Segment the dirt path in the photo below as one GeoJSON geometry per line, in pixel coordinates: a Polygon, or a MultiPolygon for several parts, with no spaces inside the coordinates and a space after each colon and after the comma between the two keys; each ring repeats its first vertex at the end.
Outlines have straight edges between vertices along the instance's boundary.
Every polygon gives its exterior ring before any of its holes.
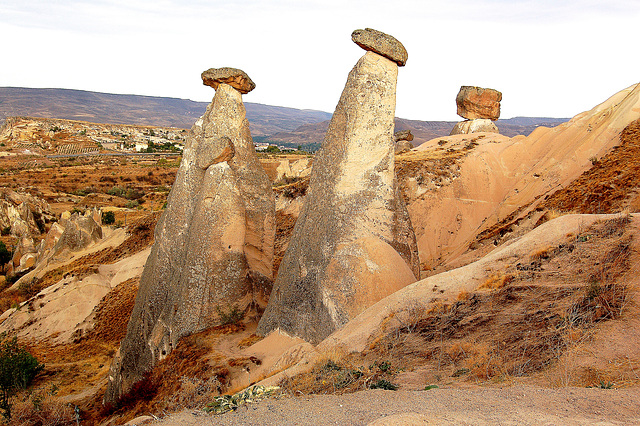
{"type": "Polygon", "coordinates": [[[640,389],[603,389],[573,388],[551,389],[519,385],[510,387],[485,387],[437,389],[426,391],[396,391],[371,390],[341,396],[329,395],[317,395],[267,400],[241,407],[237,411],[217,416],[211,416],[195,411],[184,411],[150,424],[165,426],[180,425],[262,425],[270,424],[287,425],[366,425],[375,421],[375,425],[419,425],[426,424],[487,425],[575,425],[596,424],[601,425],[640,424],[640,389]]]}

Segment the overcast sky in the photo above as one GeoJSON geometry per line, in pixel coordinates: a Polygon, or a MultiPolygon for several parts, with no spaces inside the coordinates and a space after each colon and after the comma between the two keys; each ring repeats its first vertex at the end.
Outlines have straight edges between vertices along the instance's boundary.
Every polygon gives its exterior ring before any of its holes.
{"type": "Polygon", "coordinates": [[[200,73],[208,68],[229,66],[244,69],[258,86],[244,97],[244,101],[333,112],[350,70],[364,52],[349,39],[352,30],[369,27],[391,34],[403,43],[409,54],[406,67],[400,68],[397,99],[397,116],[416,120],[458,120],[454,99],[461,85],[488,87],[503,91],[502,118],[521,116],[571,117],[596,105],[617,92],[640,81],[640,56],[637,51],[640,25],[640,0],[317,0],[153,0],[0,0],[0,86],[67,88],[116,93],[174,97],[210,102],[214,89],[202,85],[200,73]]]}

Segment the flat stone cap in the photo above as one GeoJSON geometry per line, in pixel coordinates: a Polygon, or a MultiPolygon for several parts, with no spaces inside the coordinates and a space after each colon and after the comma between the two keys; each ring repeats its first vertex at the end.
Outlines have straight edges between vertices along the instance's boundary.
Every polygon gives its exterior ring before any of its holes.
{"type": "Polygon", "coordinates": [[[400,66],[405,66],[406,62],[408,58],[408,54],[404,46],[396,39],[392,36],[370,28],[354,30],[351,36],[353,42],[365,50],[374,52],[395,62],[400,66]]]}
{"type": "Polygon", "coordinates": [[[210,86],[216,89],[222,83],[228,84],[243,94],[250,93],[256,86],[255,84],[245,72],[239,69],[233,68],[225,67],[223,68],[211,68],[203,72],[201,75],[204,85],[210,86]]]}

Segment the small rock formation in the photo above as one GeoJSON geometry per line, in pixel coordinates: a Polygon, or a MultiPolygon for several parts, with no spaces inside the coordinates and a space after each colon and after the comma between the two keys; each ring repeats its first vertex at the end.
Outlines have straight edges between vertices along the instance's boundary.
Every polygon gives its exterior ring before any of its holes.
{"type": "Polygon", "coordinates": [[[33,236],[42,234],[45,229],[45,224],[54,221],[55,217],[46,201],[26,193],[20,193],[9,189],[3,188],[0,192],[0,230],[10,229],[11,234],[20,237],[24,235],[29,235],[33,236]]]}
{"type": "Polygon", "coordinates": [[[407,152],[414,148],[413,144],[411,142],[414,138],[414,137],[410,130],[406,130],[402,131],[399,131],[394,134],[394,141],[396,142],[395,149],[395,154],[397,155],[402,153],[407,152]]]}
{"type": "MultiPolygon", "coordinates": [[[[414,281],[420,272],[414,232],[395,179],[394,140],[393,136],[398,66],[395,62],[369,50],[351,71],[331,121],[321,149],[314,160],[306,200],[280,267],[267,309],[260,321],[257,332],[264,336],[276,328],[316,344],[374,303],[414,281]]],[[[384,35],[378,39],[368,40],[367,45],[386,45],[392,37],[384,35]]],[[[404,47],[396,41],[388,50],[404,52],[404,47]]],[[[354,37],[359,38],[363,30],[357,30],[354,37]]]]}
{"type": "MultiPolygon", "coordinates": [[[[76,213],[71,215],[69,219],[62,219],[60,224],[64,229],[54,247],[54,253],[59,253],[67,249],[71,251],[76,251],[86,247],[92,243],[103,238],[101,224],[96,221],[92,212],[88,211],[83,215],[76,213]]],[[[57,233],[58,229],[52,231],[52,238],[57,233]]]]}
{"type": "Polygon", "coordinates": [[[251,90],[253,83],[243,71],[228,69],[208,70],[202,76],[204,83],[217,87],[215,96],[203,116],[194,125],[188,135],[181,163],[164,212],[155,229],[155,241],[141,277],[139,290],[125,337],[111,367],[105,402],[114,403],[173,349],[181,337],[221,324],[224,315],[236,308],[242,311],[261,311],[266,305],[272,284],[272,268],[275,233],[275,203],[270,181],[259,163],[250,134],[241,92],[251,90]],[[236,89],[227,83],[241,87],[236,89]]]}
{"type": "Polygon", "coordinates": [[[390,35],[384,33],[370,28],[363,29],[365,30],[359,29],[352,32],[352,41],[365,50],[374,52],[397,63],[400,66],[405,66],[408,58],[408,54],[402,43],[390,35]]]}
{"type": "Polygon", "coordinates": [[[457,110],[457,114],[466,120],[456,124],[450,135],[483,132],[488,132],[499,133],[498,128],[491,122],[498,119],[500,115],[500,102],[502,98],[502,93],[494,89],[482,88],[474,86],[462,86],[456,98],[457,110]]]}

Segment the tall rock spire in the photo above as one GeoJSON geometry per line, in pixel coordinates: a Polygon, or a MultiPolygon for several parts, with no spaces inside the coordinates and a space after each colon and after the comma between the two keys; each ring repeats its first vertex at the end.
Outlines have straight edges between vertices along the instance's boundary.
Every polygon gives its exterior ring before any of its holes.
{"type": "Polygon", "coordinates": [[[392,37],[374,30],[355,30],[352,37],[357,44],[368,51],[351,71],[331,121],[321,149],[315,158],[305,205],[296,223],[290,243],[280,267],[268,306],[259,324],[258,333],[266,334],[277,328],[314,343],[319,342],[365,309],[386,296],[415,281],[419,273],[419,263],[415,236],[395,179],[394,126],[398,64],[404,65],[407,57],[405,48],[392,37]]]}
{"type": "Polygon", "coordinates": [[[241,95],[256,87],[243,71],[230,68],[204,71],[202,78],[206,85],[215,85],[216,93],[204,116],[195,123],[188,136],[179,169],[167,203],[167,208],[155,229],[155,241],[143,272],[135,304],[125,337],[111,367],[105,402],[114,403],[173,349],[181,337],[220,324],[219,312],[234,308],[261,311],[265,308],[272,283],[273,244],[275,236],[275,203],[269,180],[259,163],[253,147],[241,95]]]}

